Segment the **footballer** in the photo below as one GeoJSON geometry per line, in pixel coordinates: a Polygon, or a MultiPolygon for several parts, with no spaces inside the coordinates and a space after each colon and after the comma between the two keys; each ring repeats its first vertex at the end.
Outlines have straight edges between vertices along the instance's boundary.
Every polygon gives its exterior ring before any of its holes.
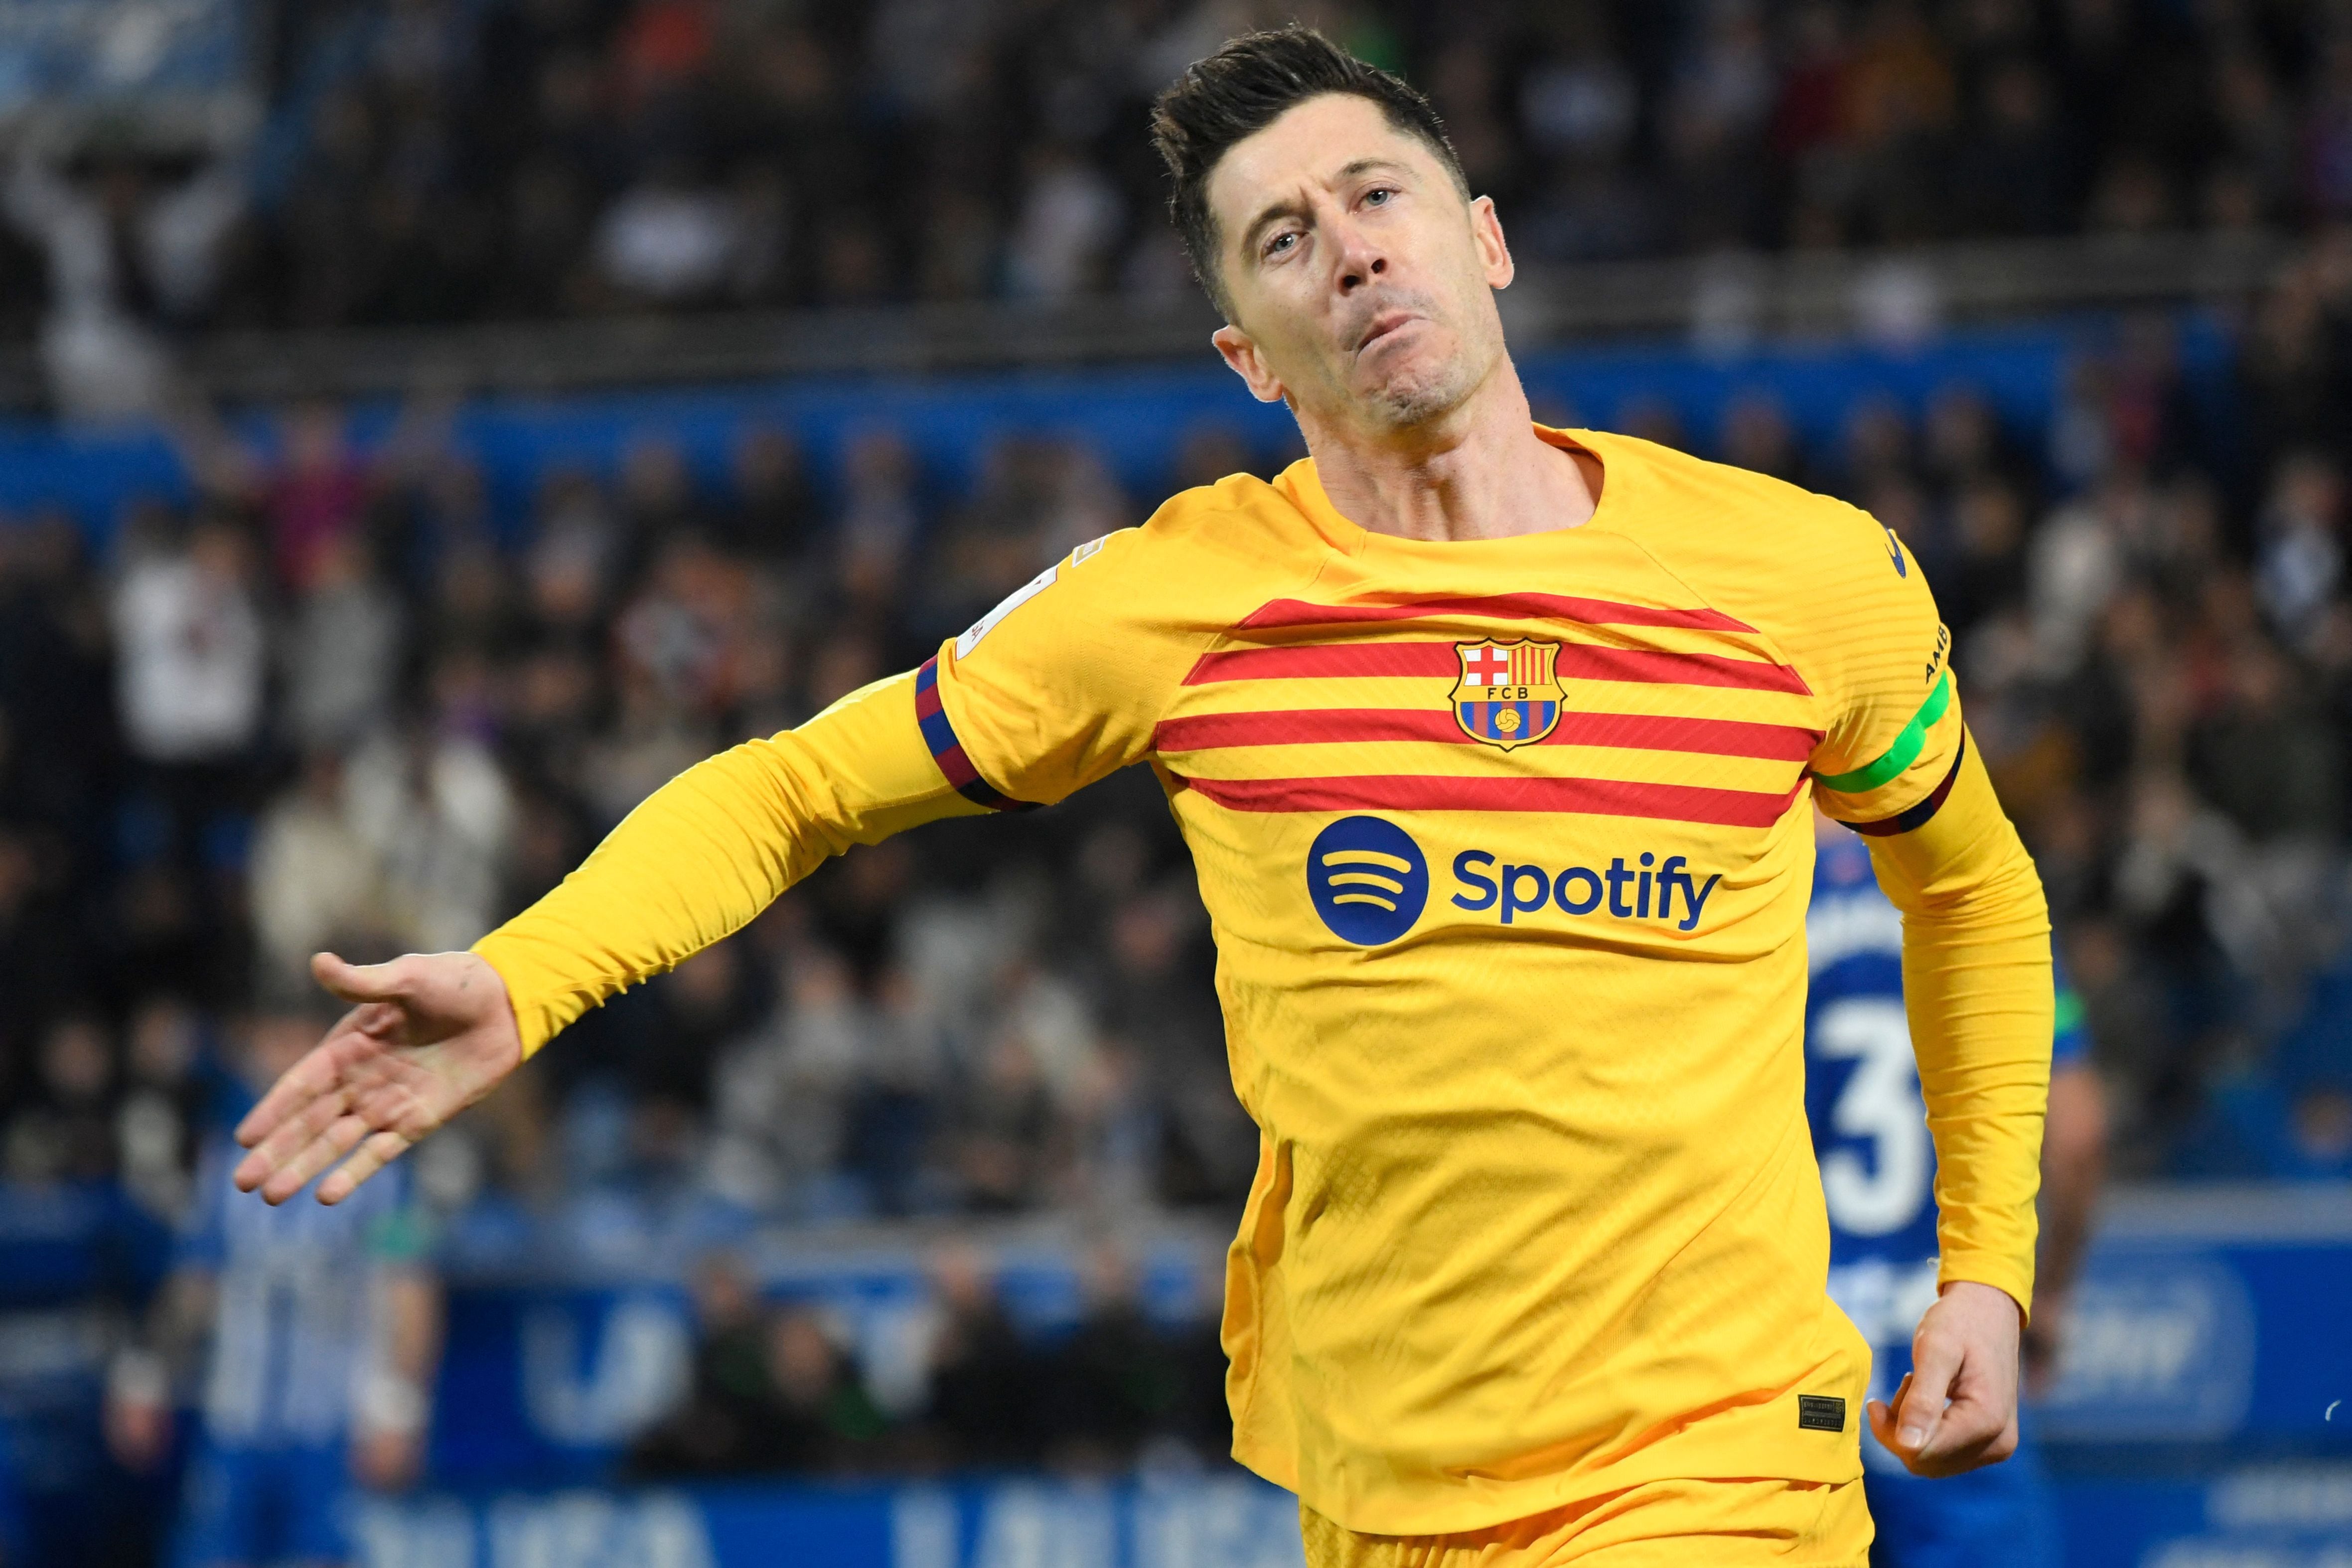
{"type": "Polygon", "coordinates": [[[1958,1473],[2011,1449],[2053,1009],[2047,917],[2038,878],[1969,740],[1933,597],[1901,540],[1860,510],[1787,485],[1616,434],[1535,425],[1496,309],[1514,267],[1494,204],[1473,193],[1429,104],[1408,86],[1295,27],[1234,39],[1161,94],[1153,121],[1177,227],[1223,320],[1213,344],[1255,397],[1290,407],[1310,454],[1269,483],[1242,475],[1171,498],[1145,524],[1078,547],[920,666],[688,770],[641,804],[561,887],[466,952],[314,968],[353,1009],[243,1124],[238,1184],[279,1203],[312,1182],[334,1203],[604,998],[733,932],[827,856],[935,819],[1045,806],[1127,765],[1150,766],[1190,847],[1213,930],[1234,1085],[1261,1130],[1260,1166],[1228,1260],[1223,1332],[1238,1460],[1297,1493],[1311,1564],[1864,1565],[1872,1535],[1858,1443],[1864,1422],[1916,1473],[1958,1473]],[[1805,927],[1816,806],[1867,836],[1879,879],[1901,910],[1908,1026],[1939,1161],[1937,1282],[1900,1403],[1865,1405],[1870,1350],[1824,1291],[1829,1235],[1804,1107],[1805,927]]]}

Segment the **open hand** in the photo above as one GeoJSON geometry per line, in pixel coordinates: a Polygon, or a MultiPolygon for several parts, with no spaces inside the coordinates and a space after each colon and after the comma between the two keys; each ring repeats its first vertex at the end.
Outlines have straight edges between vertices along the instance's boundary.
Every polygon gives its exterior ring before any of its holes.
{"type": "Polygon", "coordinates": [[[2018,1445],[2019,1309],[2009,1294],[1994,1287],[1969,1281],[1952,1281],[1924,1314],[1914,1340],[1914,1366],[1889,1402],[1869,1400],[1866,1408],[1873,1433],[1916,1476],[1946,1478],[2009,1458],[2018,1445]]]}
{"type": "Polygon", "coordinates": [[[312,957],[312,973],[328,990],[354,1005],[311,1051],[284,1074],[236,1130],[236,1140],[250,1150],[233,1173],[236,1185],[278,1205],[331,1166],[336,1166],[317,1190],[321,1203],[337,1204],[382,1167],[488,1091],[520,1064],[520,1039],[504,982],[488,962],[470,953],[409,955],[385,964],[359,967],[324,952],[312,957]]]}

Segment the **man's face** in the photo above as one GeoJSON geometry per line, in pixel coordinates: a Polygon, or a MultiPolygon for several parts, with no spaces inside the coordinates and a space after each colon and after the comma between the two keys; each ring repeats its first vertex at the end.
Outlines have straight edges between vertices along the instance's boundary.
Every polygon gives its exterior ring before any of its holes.
{"type": "Polygon", "coordinates": [[[1513,267],[1490,201],[1465,202],[1441,162],[1421,140],[1390,126],[1380,106],[1359,96],[1329,93],[1300,103],[1228,151],[1212,172],[1205,194],[1218,230],[1220,276],[1232,306],[1233,321],[1215,336],[1220,351],[1262,400],[1285,399],[1317,421],[1375,432],[1423,426],[1460,406],[1502,360],[1504,340],[1492,291],[1509,283],[1513,267]]]}

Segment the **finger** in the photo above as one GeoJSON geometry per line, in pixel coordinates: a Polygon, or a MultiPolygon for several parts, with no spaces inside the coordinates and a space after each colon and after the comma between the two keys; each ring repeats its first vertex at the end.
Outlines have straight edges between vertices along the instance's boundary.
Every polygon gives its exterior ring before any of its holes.
{"type": "Polygon", "coordinates": [[[1948,1411],[1931,1443],[1906,1461],[1914,1474],[1928,1478],[1942,1478],[1959,1474],[2004,1460],[2015,1448],[2014,1436],[2004,1422],[1978,1418],[1974,1413],[1964,1413],[1965,1406],[1957,1406],[1948,1411]]]}
{"type": "Polygon", "coordinates": [[[2005,1458],[2014,1442],[2003,1447],[2003,1439],[2014,1418],[2013,1409],[1997,1406],[1965,1368],[1956,1385],[1953,1397],[1932,1435],[1913,1458],[1924,1473],[1953,1474],[2005,1458]]]}
{"type": "Polygon", "coordinates": [[[348,1112],[346,1097],[339,1089],[306,1103],[274,1127],[268,1137],[245,1155],[232,1173],[232,1180],[240,1190],[251,1192],[336,1117],[348,1112]]]}
{"type": "Polygon", "coordinates": [[[1895,1407],[1899,1440],[1904,1448],[1916,1452],[1927,1445],[1943,1417],[1961,1361],[1960,1348],[1953,1336],[1931,1330],[1921,1333],[1915,1342],[1914,1369],[1906,1382],[1907,1387],[1895,1407]]]}
{"type": "Polygon", "coordinates": [[[311,973],[322,987],[343,1000],[358,1003],[394,1001],[404,994],[408,977],[404,965],[399,960],[373,966],[355,966],[327,951],[314,954],[310,961],[311,973]]]}
{"type": "Polygon", "coordinates": [[[1895,1432],[1892,1408],[1887,1402],[1871,1398],[1865,1402],[1865,1412],[1872,1435],[1882,1446],[1894,1452],[1895,1448],[1895,1432]]]}
{"type": "Polygon", "coordinates": [[[270,1205],[280,1205],[298,1193],[352,1150],[367,1135],[368,1128],[361,1118],[347,1115],[337,1119],[272,1171],[259,1189],[259,1195],[270,1205]]]}
{"type": "Polygon", "coordinates": [[[343,1028],[341,1024],[283,1074],[238,1124],[234,1135],[238,1143],[250,1148],[267,1138],[288,1116],[317,1098],[333,1091],[342,1072],[334,1052],[328,1049],[343,1028]]]}
{"type": "Polygon", "coordinates": [[[272,1205],[281,1204],[303,1189],[310,1181],[355,1148],[370,1131],[363,1119],[348,1114],[334,1121],[269,1176],[260,1188],[263,1198],[272,1205]]]}
{"type": "Polygon", "coordinates": [[[1870,1421],[1873,1434],[1882,1446],[1900,1456],[1903,1451],[1899,1443],[1895,1427],[1895,1411],[1899,1409],[1911,1385],[1911,1374],[1906,1372],[1888,1400],[1865,1400],[1865,1412],[1870,1421]]]}
{"type": "Polygon", "coordinates": [[[383,1131],[367,1136],[343,1163],[333,1170],[319,1184],[318,1198],[320,1203],[331,1206],[341,1202],[368,1179],[412,1146],[409,1139],[396,1132],[383,1131]]]}
{"type": "Polygon", "coordinates": [[[348,1092],[341,1087],[312,1100],[286,1118],[239,1165],[234,1176],[242,1189],[248,1191],[284,1166],[340,1117],[352,1113],[348,1092]]]}

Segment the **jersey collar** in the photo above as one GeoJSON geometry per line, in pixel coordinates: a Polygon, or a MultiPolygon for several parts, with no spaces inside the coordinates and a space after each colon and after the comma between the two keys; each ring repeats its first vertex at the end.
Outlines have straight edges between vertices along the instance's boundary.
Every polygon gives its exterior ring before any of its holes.
{"type": "Polygon", "coordinates": [[[1552,540],[1598,528],[1607,531],[1622,512],[1633,465],[1605,433],[1549,427],[1537,423],[1531,426],[1539,439],[1562,451],[1583,451],[1603,466],[1603,487],[1592,517],[1580,527],[1499,539],[1444,541],[1410,539],[1371,532],[1342,515],[1327,496],[1312,456],[1301,458],[1286,468],[1274,482],[1326,541],[1350,557],[1370,548],[1417,551],[1485,549],[1528,546],[1531,541],[1552,540]]]}

